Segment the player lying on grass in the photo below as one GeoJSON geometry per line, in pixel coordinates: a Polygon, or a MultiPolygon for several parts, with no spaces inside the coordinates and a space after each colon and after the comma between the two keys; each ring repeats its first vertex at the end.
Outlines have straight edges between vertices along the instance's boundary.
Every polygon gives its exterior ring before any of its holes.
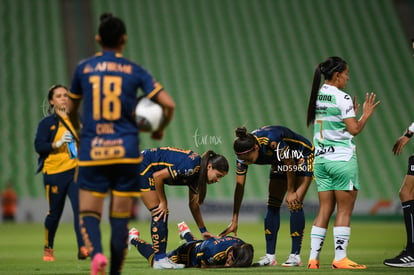
{"type": "MultiPolygon", "coordinates": [[[[253,246],[236,237],[228,236],[219,238],[213,237],[206,240],[196,240],[185,222],[178,224],[179,233],[181,238],[187,242],[166,254],[170,260],[174,262],[182,268],[187,267],[209,268],[232,267],[247,267],[251,266],[254,254],[253,246]]],[[[152,245],[141,239],[137,229],[133,228],[129,232],[129,244],[135,246],[140,254],[146,258],[152,266],[154,258],[154,250],[152,245]]]]}

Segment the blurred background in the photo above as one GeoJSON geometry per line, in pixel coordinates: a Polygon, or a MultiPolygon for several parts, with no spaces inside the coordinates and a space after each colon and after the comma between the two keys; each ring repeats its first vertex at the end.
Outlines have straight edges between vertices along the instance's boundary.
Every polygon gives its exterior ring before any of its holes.
{"type": "MultiPolygon", "coordinates": [[[[17,221],[41,222],[47,210],[43,187],[42,176],[35,174],[37,159],[33,144],[37,124],[44,115],[47,91],[50,86],[59,83],[69,86],[76,63],[100,50],[94,39],[101,12],[110,12],[123,19],[127,26],[128,40],[124,56],[143,66],[160,82],[176,101],[176,114],[163,141],[152,141],[147,134],[141,134],[142,148],[172,146],[193,150],[201,154],[210,149],[226,156],[231,165],[230,173],[218,183],[209,187],[203,211],[206,219],[231,219],[235,178],[235,157],[232,150],[235,127],[246,126],[249,131],[265,125],[284,125],[310,139],[313,130],[306,127],[306,110],[315,66],[330,56],[337,55],[345,59],[350,66],[350,80],[345,91],[363,101],[366,92],[376,92],[381,104],[360,136],[356,137],[360,169],[361,189],[355,210],[355,214],[401,216],[398,191],[407,170],[407,160],[412,151],[412,144],[407,147],[402,155],[395,157],[391,151],[393,144],[414,119],[410,111],[414,97],[413,41],[414,37],[414,0],[119,0],[0,0],[0,191],[10,182],[18,195],[17,221]]],[[[254,219],[264,214],[267,198],[269,166],[252,166],[249,170],[241,217],[254,219]]],[[[171,214],[170,219],[179,220],[189,217],[186,187],[167,188],[171,214]]],[[[312,183],[305,204],[310,216],[317,208],[317,189],[312,183]]],[[[137,208],[137,218],[145,218],[148,210],[137,208]]],[[[70,210],[67,206],[63,219],[70,220],[70,210]]]]}

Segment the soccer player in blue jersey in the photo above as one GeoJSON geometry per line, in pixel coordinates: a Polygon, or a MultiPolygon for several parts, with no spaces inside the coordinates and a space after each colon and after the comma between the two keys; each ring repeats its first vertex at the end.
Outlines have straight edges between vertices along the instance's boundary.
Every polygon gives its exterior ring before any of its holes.
{"type": "Polygon", "coordinates": [[[232,232],[237,233],[239,211],[242,202],[248,168],[249,164],[270,165],[269,195],[264,223],[266,242],[266,255],[256,264],[260,266],[277,264],[275,255],[277,236],[280,225],[280,208],[286,193],[285,201],[290,211],[290,229],[292,241],[291,252],[287,260],[281,265],[287,267],[298,266],[302,264],[300,256],[301,246],[305,224],[305,218],[303,210],[303,201],[313,176],[313,154],[314,148],[311,142],[302,136],[283,126],[265,126],[248,133],[245,127],[236,128],[236,139],[233,146],[237,156],[236,183],[232,223],[220,235],[226,235],[232,232]]]}
{"type": "Polygon", "coordinates": [[[70,95],[71,101],[70,115],[73,122],[77,122],[78,109],[82,100],[80,145],[79,150],[79,170],[78,181],[80,188],[80,214],[82,231],[92,259],[91,268],[91,274],[96,274],[104,272],[108,261],[102,250],[100,226],[101,217],[103,210],[104,199],[110,191],[111,196],[109,216],[112,234],[110,247],[111,253],[110,274],[120,274],[126,251],[128,234],[128,224],[132,201],[132,197],[139,194],[138,173],[139,164],[142,160],[139,149],[138,128],[134,119],[133,114],[137,101],[137,93],[140,88],[146,97],[158,103],[163,107],[165,119],[158,131],[152,133],[152,138],[161,139],[164,134],[164,130],[172,118],[175,107],[174,101],[157,81],[143,68],[123,57],[122,53],[127,40],[125,24],[122,20],[105,12],[100,18],[100,24],[96,40],[102,46],[102,51],[78,64],[73,76],[70,95]]]}
{"type": "MultiPolygon", "coordinates": [[[[245,242],[239,238],[231,236],[226,236],[218,238],[214,237],[203,240],[198,240],[194,237],[189,228],[183,221],[178,226],[180,233],[180,237],[187,242],[177,248],[166,253],[171,262],[182,265],[186,267],[210,268],[227,267],[247,267],[251,266],[254,254],[254,249],[252,245],[245,242]]],[[[153,265],[155,251],[153,246],[141,239],[137,229],[133,228],[129,231],[129,243],[138,249],[136,250],[143,256],[153,265]]]]}
{"type": "Polygon", "coordinates": [[[207,151],[201,156],[197,153],[191,150],[187,150],[171,147],[161,147],[159,148],[147,149],[142,152],[144,159],[140,166],[140,180],[141,198],[143,202],[152,215],[151,228],[151,235],[154,251],[154,269],[175,269],[184,267],[170,261],[166,254],[166,250],[168,237],[168,204],[165,192],[165,185],[176,186],[183,185],[189,187],[189,206],[194,219],[204,239],[214,236],[206,229],[201,213],[200,206],[204,201],[206,194],[208,184],[212,184],[217,182],[228,173],[229,166],[227,159],[223,156],[212,151],[207,151]]]}

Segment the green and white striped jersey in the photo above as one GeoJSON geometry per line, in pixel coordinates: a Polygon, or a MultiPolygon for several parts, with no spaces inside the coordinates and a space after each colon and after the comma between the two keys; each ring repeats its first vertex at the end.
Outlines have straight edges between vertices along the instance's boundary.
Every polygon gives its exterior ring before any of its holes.
{"type": "Polygon", "coordinates": [[[347,131],[344,119],[352,117],[355,117],[355,113],[352,98],[347,94],[334,86],[325,84],[319,89],[318,96],[316,103],[316,112],[314,126],[314,133],[313,140],[315,148],[315,163],[320,163],[328,161],[348,161],[355,152],[355,144],[353,140],[353,136],[347,131]]]}

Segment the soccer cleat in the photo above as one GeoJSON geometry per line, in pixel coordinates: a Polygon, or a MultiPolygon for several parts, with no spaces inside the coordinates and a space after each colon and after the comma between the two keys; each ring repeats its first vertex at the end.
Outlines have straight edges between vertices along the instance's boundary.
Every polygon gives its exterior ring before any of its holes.
{"type": "Polygon", "coordinates": [[[91,265],[91,275],[105,275],[105,269],[108,263],[108,261],[106,257],[101,253],[97,253],[93,258],[91,265]]]}
{"type": "Polygon", "coordinates": [[[189,232],[190,232],[190,230],[187,224],[183,221],[183,222],[177,224],[179,232],[180,238],[183,239],[184,239],[184,235],[189,232]]]}
{"type": "Polygon", "coordinates": [[[154,260],[153,267],[155,269],[181,269],[185,267],[185,265],[183,264],[179,264],[175,263],[168,258],[169,257],[165,257],[159,260],[154,260]]]}
{"type": "Polygon", "coordinates": [[[129,231],[128,240],[128,248],[130,251],[131,245],[131,241],[136,238],[139,238],[140,236],[140,235],[139,231],[135,228],[131,228],[129,231]]]}
{"type": "Polygon", "coordinates": [[[44,248],[43,262],[44,261],[55,261],[55,256],[54,258],[53,252],[54,252],[52,248],[44,248]]]}
{"type": "Polygon", "coordinates": [[[260,260],[254,265],[257,266],[276,266],[277,264],[277,260],[276,260],[274,255],[268,255],[268,254],[260,258],[260,260]]]}
{"type": "Polygon", "coordinates": [[[319,264],[319,260],[313,259],[309,259],[308,264],[308,269],[318,269],[320,268],[319,264]]]}
{"type": "Polygon", "coordinates": [[[284,267],[293,267],[302,266],[302,262],[300,256],[301,255],[295,254],[290,254],[288,258],[282,265],[284,267]]]}
{"type": "Polygon", "coordinates": [[[89,253],[86,247],[84,246],[80,247],[80,248],[78,252],[78,258],[79,260],[83,260],[87,258],[89,255],[89,253]]]}
{"type": "Polygon", "coordinates": [[[383,264],[392,267],[413,267],[414,269],[414,253],[411,253],[405,250],[403,250],[399,255],[393,258],[384,260],[383,264]]]}
{"type": "Polygon", "coordinates": [[[350,260],[346,257],[343,258],[343,259],[336,261],[335,259],[332,263],[332,269],[366,269],[366,266],[354,262],[350,260]]]}

